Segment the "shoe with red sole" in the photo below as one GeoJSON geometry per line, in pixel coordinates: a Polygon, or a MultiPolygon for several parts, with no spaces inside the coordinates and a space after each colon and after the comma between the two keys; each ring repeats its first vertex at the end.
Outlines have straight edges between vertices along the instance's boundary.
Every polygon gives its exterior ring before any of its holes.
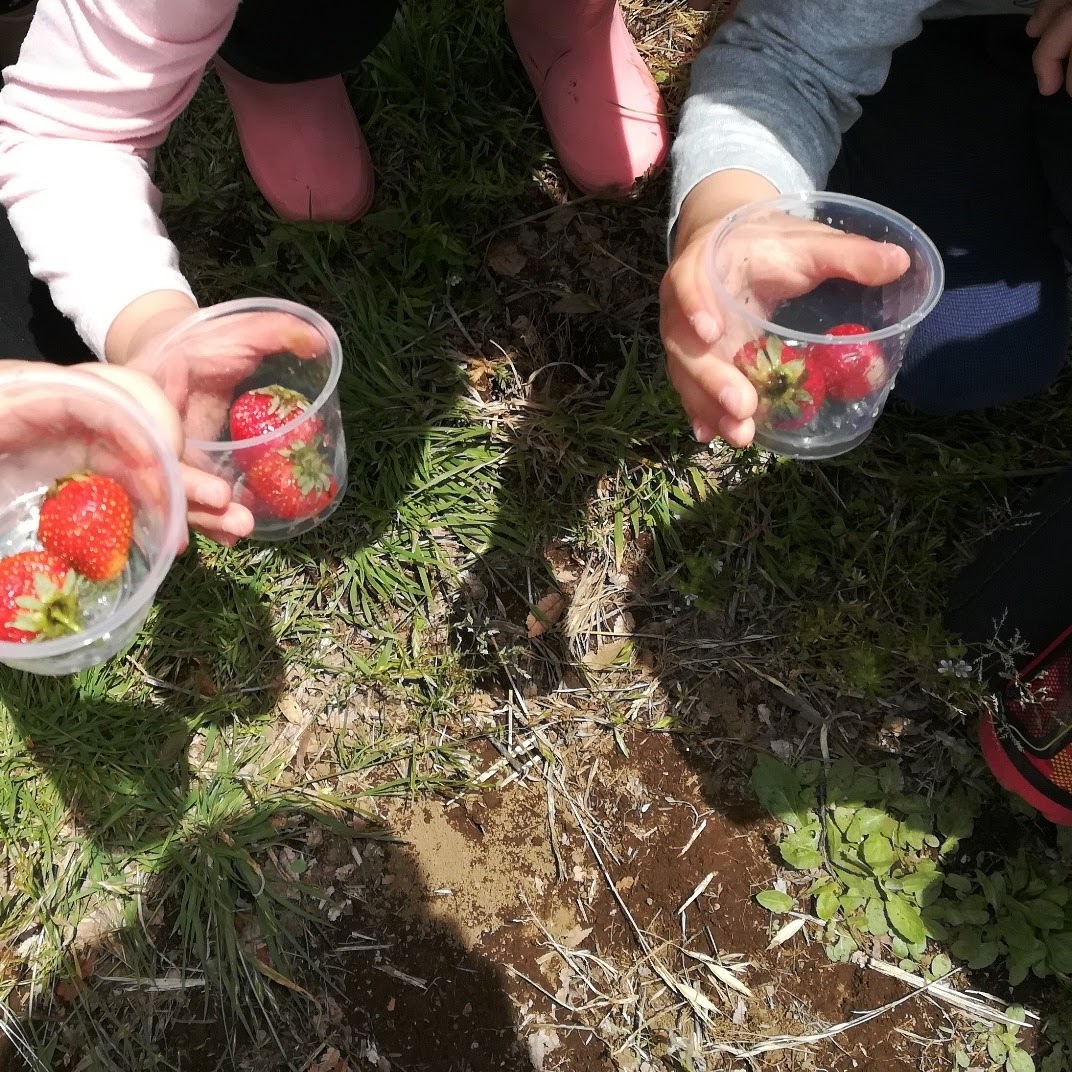
{"type": "Polygon", "coordinates": [[[1072,558],[1067,551],[1072,542],[1072,472],[1071,468],[1025,497],[1002,527],[981,542],[975,558],[955,577],[945,624],[976,650],[992,692],[991,707],[980,720],[979,737],[985,759],[1002,787],[1019,796],[1055,824],[1072,826],[1072,558]]]}
{"type": "Polygon", "coordinates": [[[1072,826],[1072,693],[1069,686],[1072,667],[1072,632],[1071,628],[1040,656],[1027,665],[997,698],[996,712],[988,712],[980,722],[979,736],[984,756],[992,772],[1003,787],[1022,798],[1055,824],[1072,826]]]}

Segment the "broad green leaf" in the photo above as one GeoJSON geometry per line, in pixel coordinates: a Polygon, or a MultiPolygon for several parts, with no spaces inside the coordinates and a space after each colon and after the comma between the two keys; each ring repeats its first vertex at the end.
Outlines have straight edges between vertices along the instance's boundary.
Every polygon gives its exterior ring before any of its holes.
{"type": "Polygon", "coordinates": [[[816,897],[828,890],[840,891],[842,887],[836,880],[827,875],[819,875],[807,889],[807,895],[816,897]]]}
{"type": "Polygon", "coordinates": [[[826,946],[826,952],[828,957],[832,962],[839,963],[845,963],[858,949],[856,942],[848,935],[841,935],[836,942],[831,945],[826,946]]]}
{"type": "Polygon", "coordinates": [[[973,955],[966,959],[968,967],[974,970],[981,970],[991,966],[996,962],[1001,952],[1000,943],[984,941],[976,945],[973,955]]]}
{"type": "Polygon", "coordinates": [[[984,898],[977,896],[972,896],[961,901],[949,915],[949,919],[951,923],[975,926],[983,926],[992,921],[992,913],[984,898]]]}
{"type": "Polygon", "coordinates": [[[846,839],[852,843],[858,843],[862,841],[870,834],[877,832],[888,818],[886,813],[878,809],[865,807],[858,810],[854,815],[846,831],[846,839]]]}
{"type": "Polygon", "coordinates": [[[851,916],[860,910],[867,902],[868,898],[853,894],[845,894],[840,897],[839,901],[843,912],[847,917],[851,916]]]}
{"type": "Polygon", "coordinates": [[[902,877],[898,880],[903,891],[914,896],[922,893],[935,884],[941,887],[942,883],[942,876],[934,871],[921,869],[902,877]]]}
{"type": "Polygon", "coordinates": [[[832,919],[837,914],[840,904],[839,898],[833,889],[827,889],[818,895],[815,902],[815,912],[818,917],[825,921],[832,919]]]}
{"type": "Polygon", "coordinates": [[[901,822],[898,827],[897,836],[897,842],[902,848],[920,851],[924,846],[926,835],[924,831],[910,825],[906,822],[901,822]]]}
{"type": "Polygon", "coordinates": [[[853,875],[846,882],[846,888],[850,895],[860,897],[865,900],[882,895],[883,891],[872,876],[860,877],[853,875]]]}
{"type": "Polygon", "coordinates": [[[822,855],[814,846],[814,840],[813,836],[799,832],[791,835],[782,841],[779,846],[779,851],[782,858],[787,865],[798,870],[806,870],[822,866],[824,859],[822,855]]]}
{"type": "Polygon", "coordinates": [[[856,763],[853,759],[847,756],[841,756],[830,765],[827,774],[827,799],[834,806],[851,803],[851,788],[855,779],[856,763]]]}
{"type": "Polygon", "coordinates": [[[1033,1058],[1025,1051],[1017,1047],[1009,1051],[1005,1066],[1007,1072],[1035,1072],[1035,1064],[1033,1058]]]}
{"type": "Polygon", "coordinates": [[[934,912],[933,907],[924,906],[921,913],[929,938],[944,943],[949,941],[949,931],[942,919],[934,912]]]}
{"type": "Polygon", "coordinates": [[[1072,974],[1072,932],[1062,931],[1047,935],[1044,939],[1051,965],[1055,971],[1061,974],[1072,974]]]}
{"type": "Polygon", "coordinates": [[[887,921],[884,902],[877,897],[868,902],[865,911],[865,917],[866,931],[875,936],[880,936],[888,933],[889,927],[887,921]]]}
{"type": "Polygon", "coordinates": [[[784,913],[790,911],[794,908],[795,902],[793,898],[787,894],[776,890],[766,890],[759,893],[756,897],[757,903],[772,913],[784,913]]]}
{"type": "Polygon", "coordinates": [[[998,921],[998,930],[1001,936],[1011,949],[1024,951],[1031,947],[1037,939],[1034,929],[1022,915],[1010,913],[1001,917],[998,921]]]}
{"type": "MultiPolygon", "coordinates": [[[[1027,1022],[1027,1016],[1026,1011],[1022,1005],[1010,1005],[1005,1010],[1005,1015],[1010,1019],[1014,1021],[1022,1027],[1026,1026],[1027,1022]]],[[[1014,1031],[1011,1027],[1009,1030],[1014,1031]]]]}
{"type": "Polygon", "coordinates": [[[969,894],[973,888],[973,882],[968,876],[957,874],[949,874],[945,876],[945,883],[959,893],[969,894]]]}
{"type": "Polygon", "coordinates": [[[880,834],[868,834],[863,843],[862,852],[865,861],[877,872],[884,872],[889,870],[897,860],[896,852],[890,840],[880,834]]]}
{"type": "Polygon", "coordinates": [[[785,764],[770,756],[760,755],[751,774],[751,785],[761,803],[778,819],[796,827],[803,826],[805,819],[805,810],[801,796],[802,787],[794,771],[785,764]]]}
{"type": "Polygon", "coordinates": [[[887,763],[880,768],[878,776],[880,787],[885,797],[900,793],[903,787],[903,774],[898,764],[892,763],[887,763]]]}
{"type": "Polygon", "coordinates": [[[1061,1043],[1056,1043],[1050,1053],[1043,1059],[1040,1072],[1066,1072],[1069,1065],[1069,1060],[1072,1056],[1061,1043]]]}
{"type": "Polygon", "coordinates": [[[833,808],[831,813],[833,821],[839,831],[848,837],[848,832],[852,826],[857,813],[857,809],[841,805],[833,808]]]}
{"type": "Polygon", "coordinates": [[[987,1053],[991,1061],[995,1064],[1003,1064],[1008,1054],[1007,1046],[995,1032],[989,1036],[987,1043],[987,1053]]]}
{"type": "Polygon", "coordinates": [[[925,927],[918,908],[906,898],[895,894],[886,903],[886,912],[891,926],[910,944],[924,942],[927,936],[925,927]]]}
{"type": "Polygon", "coordinates": [[[967,837],[972,833],[978,809],[976,799],[965,793],[955,791],[947,796],[938,807],[937,826],[944,838],[957,841],[967,837]]]}
{"type": "Polygon", "coordinates": [[[1065,927],[1065,915],[1063,909],[1049,900],[1039,898],[1029,902],[1025,906],[1027,921],[1033,926],[1041,930],[1055,931],[1065,927]]]}
{"type": "Polygon", "coordinates": [[[952,969],[952,963],[948,955],[941,953],[932,958],[929,968],[932,978],[941,978],[949,974],[952,969]]]}

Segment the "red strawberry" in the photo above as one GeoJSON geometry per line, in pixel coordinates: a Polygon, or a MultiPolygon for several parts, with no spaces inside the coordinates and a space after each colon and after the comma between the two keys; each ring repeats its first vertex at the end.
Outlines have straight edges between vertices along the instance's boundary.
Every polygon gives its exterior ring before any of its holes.
{"type": "Polygon", "coordinates": [[[338,485],[327,463],[317,450],[309,444],[300,442],[264,454],[251,466],[246,475],[246,484],[259,501],[259,505],[268,515],[281,520],[296,521],[315,516],[331,504],[338,493],[338,485]]]}
{"type": "Polygon", "coordinates": [[[802,428],[812,421],[826,398],[826,386],[822,370],[810,357],[807,348],[787,348],[775,336],[767,336],[749,342],[739,350],[734,360],[737,366],[755,386],[759,397],[758,419],[768,421],[772,427],[785,430],[802,428]]]}
{"type": "Polygon", "coordinates": [[[60,557],[85,577],[95,582],[105,582],[117,578],[126,566],[133,534],[133,506],[125,489],[115,479],[83,471],[59,480],[52,485],[41,506],[38,530],[38,538],[44,549],[60,557]]]}
{"type": "MultiPolygon", "coordinates": [[[[826,382],[828,397],[841,402],[854,402],[864,398],[881,387],[886,380],[887,372],[880,345],[875,342],[857,343],[844,344],[828,343],[817,343],[809,347],[812,358],[822,369],[826,382]]],[[[851,336],[867,334],[869,329],[859,324],[841,324],[831,329],[828,334],[834,336],[851,336]]]]}
{"type": "Polygon", "coordinates": [[[21,643],[42,639],[51,639],[79,632],[82,628],[82,616],[76,589],[77,575],[61,558],[46,552],[24,551],[0,561],[0,641],[21,643]]]}
{"type": "MultiPolygon", "coordinates": [[[[312,403],[300,392],[276,385],[249,390],[238,397],[232,405],[229,417],[229,431],[232,440],[250,439],[281,430],[300,416],[312,403]]],[[[298,442],[311,443],[320,435],[323,425],[319,418],[313,417],[279,440],[259,447],[236,450],[234,455],[236,463],[244,472],[265,452],[298,442]]]]}

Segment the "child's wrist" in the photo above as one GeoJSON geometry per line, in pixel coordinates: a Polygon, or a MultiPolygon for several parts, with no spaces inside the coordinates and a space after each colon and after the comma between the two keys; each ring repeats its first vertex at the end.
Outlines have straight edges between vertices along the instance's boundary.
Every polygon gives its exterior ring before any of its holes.
{"type": "Polygon", "coordinates": [[[142,296],[124,308],[112,323],[106,338],[104,357],[109,363],[125,365],[138,358],[146,356],[164,336],[180,323],[197,311],[197,305],[189,295],[179,291],[157,291],[142,296]]]}
{"type": "Polygon", "coordinates": [[[699,236],[706,236],[714,225],[731,212],[748,204],[778,196],[779,191],[771,182],[755,172],[731,169],[715,173],[699,182],[687,195],[682,205],[675,231],[675,256],[680,255],[691,242],[699,236]]]}

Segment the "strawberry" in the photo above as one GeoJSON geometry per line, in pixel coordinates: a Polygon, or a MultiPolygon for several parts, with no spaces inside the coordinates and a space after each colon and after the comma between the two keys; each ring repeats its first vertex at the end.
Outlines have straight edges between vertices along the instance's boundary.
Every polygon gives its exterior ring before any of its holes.
{"type": "MultiPolygon", "coordinates": [[[[283,429],[309,408],[310,401],[302,393],[277,385],[272,385],[247,391],[239,396],[232,404],[229,417],[229,431],[232,440],[251,439],[283,429]]],[[[297,442],[313,442],[322,432],[323,424],[319,418],[313,417],[279,440],[259,447],[236,450],[234,456],[236,464],[245,472],[263,453],[297,442]]]]}
{"type": "Polygon", "coordinates": [[[82,616],[76,588],[78,575],[61,558],[44,551],[23,551],[0,561],[0,641],[22,643],[42,639],[51,639],[73,634],[82,630],[82,616]]]}
{"type": "Polygon", "coordinates": [[[739,350],[733,361],[755,386],[759,397],[758,419],[768,421],[772,427],[784,430],[800,429],[810,423],[819,411],[826,397],[826,387],[822,369],[810,357],[806,348],[787,348],[773,335],[750,341],[739,350]]]}
{"type": "Polygon", "coordinates": [[[125,488],[112,478],[88,472],[81,472],[56,481],[48,491],[40,509],[38,539],[44,549],[58,556],[89,580],[100,582],[112,581],[122,573],[128,560],[133,531],[133,506],[125,488]]]}
{"type": "MultiPolygon", "coordinates": [[[[875,342],[858,343],[817,343],[809,347],[812,359],[821,367],[825,378],[828,396],[834,400],[847,403],[861,400],[881,387],[886,380],[887,372],[880,345],[875,342]]],[[[831,329],[827,334],[840,337],[867,334],[869,329],[859,324],[840,324],[831,329]]]]}
{"type": "Polygon", "coordinates": [[[267,514],[280,520],[295,521],[312,517],[324,510],[338,494],[338,486],[327,463],[317,450],[308,443],[299,442],[261,455],[246,473],[246,484],[267,514]]]}

